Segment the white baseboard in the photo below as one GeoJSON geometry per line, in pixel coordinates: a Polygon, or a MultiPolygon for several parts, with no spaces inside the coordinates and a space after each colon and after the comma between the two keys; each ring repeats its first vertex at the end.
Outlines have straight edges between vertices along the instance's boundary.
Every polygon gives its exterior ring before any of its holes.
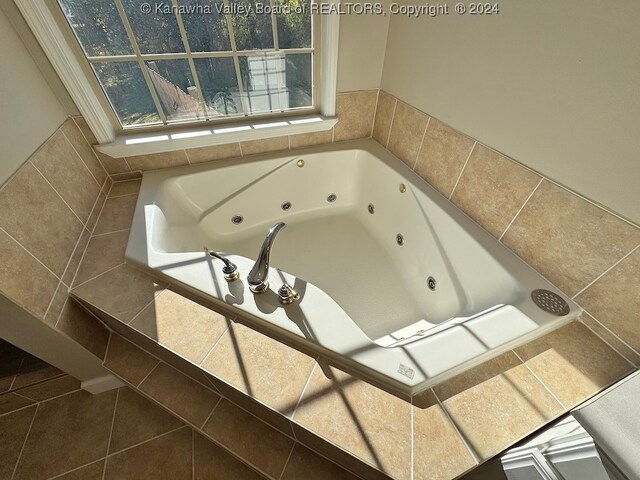
{"type": "Polygon", "coordinates": [[[81,383],[81,388],[86,391],[93,394],[97,394],[121,387],[126,385],[113,375],[109,374],[88,380],[81,383]]]}

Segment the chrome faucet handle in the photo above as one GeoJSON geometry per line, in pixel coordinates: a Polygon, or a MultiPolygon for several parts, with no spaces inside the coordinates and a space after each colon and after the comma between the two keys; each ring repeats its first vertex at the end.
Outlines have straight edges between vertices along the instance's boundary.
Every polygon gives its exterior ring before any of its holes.
{"type": "Polygon", "coordinates": [[[268,277],[270,262],[270,255],[274,241],[279,231],[286,227],[286,223],[282,222],[278,222],[269,229],[261,247],[258,257],[247,277],[249,288],[252,293],[257,294],[263,293],[267,291],[269,287],[268,277]]]}
{"type": "Polygon", "coordinates": [[[279,289],[277,293],[281,304],[287,305],[292,304],[294,301],[299,299],[299,294],[291,286],[286,283],[284,283],[279,289]]]}
{"type": "Polygon", "coordinates": [[[239,278],[239,272],[236,265],[226,258],[219,253],[211,251],[205,245],[204,249],[210,256],[219,259],[224,262],[224,266],[222,270],[224,277],[227,282],[233,282],[239,278]]]}

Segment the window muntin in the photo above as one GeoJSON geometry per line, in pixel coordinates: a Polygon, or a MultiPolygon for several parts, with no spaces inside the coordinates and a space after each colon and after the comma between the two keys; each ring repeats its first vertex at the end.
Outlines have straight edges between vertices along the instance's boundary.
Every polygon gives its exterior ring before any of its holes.
{"type": "Polygon", "coordinates": [[[171,12],[157,13],[153,11],[145,15],[141,10],[142,0],[57,0],[103,90],[123,128],[189,123],[313,109],[315,104],[313,33],[309,0],[272,0],[271,5],[287,5],[294,14],[257,14],[255,0],[173,0],[171,12]],[[223,7],[249,11],[248,15],[222,13],[223,7]],[[208,8],[207,14],[191,13],[180,14],[194,8],[208,8]]]}

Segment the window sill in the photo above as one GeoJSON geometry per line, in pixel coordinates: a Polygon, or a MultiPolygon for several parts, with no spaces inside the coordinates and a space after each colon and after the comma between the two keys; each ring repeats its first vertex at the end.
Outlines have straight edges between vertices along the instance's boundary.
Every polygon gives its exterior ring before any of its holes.
{"type": "Polygon", "coordinates": [[[94,148],[100,152],[114,158],[126,157],[174,151],[190,148],[196,148],[299,134],[318,132],[329,130],[336,124],[338,119],[334,117],[329,118],[318,115],[289,118],[269,121],[233,124],[229,126],[209,127],[211,128],[197,127],[161,132],[129,134],[118,136],[113,142],[99,145],[94,148]]]}

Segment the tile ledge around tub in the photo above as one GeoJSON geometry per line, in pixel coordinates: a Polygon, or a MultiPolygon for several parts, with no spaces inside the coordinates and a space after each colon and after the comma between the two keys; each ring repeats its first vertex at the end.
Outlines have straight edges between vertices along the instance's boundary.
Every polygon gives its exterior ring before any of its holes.
{"type": "MultiPolygon", "coordinates": [[[[193,381],[211,390],[268,425],[293,439],[302,445],[352,473],[357,472],[358,477],[383,480],[392,478],[378,468],[312,431],[297,423],[293,419],[238,388],[234,385],[208,371],[145,334],[137,330],[127,323],[115,317],[109,312],[72,291],[69,295],[91,313],[93,318],[103,323],[115,334],[120,336],[146,354],[178,371],[193,381]],[[253,410],[237,401],[239,395],[251,402],[256,402],[259,406],[258,410],[253,410]],[[337,454],[340,458],[320,452],[317,447],[317,443],[324,444],[323,450],[340,450],[337,454]],[[275,421],[274,417],[279,417],[284,422],[288,422],[290,426],[289,433],[283,431],[282,424],[275,421]],[[312,438],[310,442],[305,442],[295,433],[304,430],[305,438],[312,438]],[[140,342],[143,337],[145,342],[152,342],[155,348],[152,349],[149,343],[145,345],[140,342]],[[201,378],[194,378],[194,373],[202,373],[201,378]],[[154,349],[162,349],[162,356],[154,349]],[[176,362],[184,367],[177,366],[176,362]],[[171,356],[169,360],[165,355],[171,356]]],[[[138,391],[139,386],[126,382],[138,391]]],[[[175,414],[183,421],[187,421],[181,415],[175,414]]],[[[229,314],[218,310],[217,313],[227,315],[229,314]]],[[[201,430],[199,425],[192,425],[197,429],[201,430]]],[[[235,320],[229,319],[230,324],[235,320]]]]}

